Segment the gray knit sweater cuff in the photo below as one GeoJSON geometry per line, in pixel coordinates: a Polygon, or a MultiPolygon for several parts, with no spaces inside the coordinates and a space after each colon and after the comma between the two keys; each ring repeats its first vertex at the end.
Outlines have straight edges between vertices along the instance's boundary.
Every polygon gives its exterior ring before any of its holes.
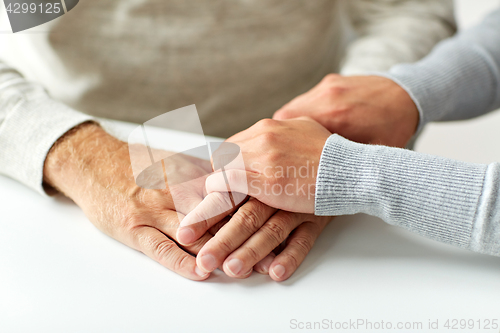
{"type": "Polygon", "coordinates": [[[326,142],[321,158],[318,173],[315,203],[315,215],[340,215],[364,213],[380,217],[389,224],[396,225],[430,238],[470,249],[471,236],[477,208],[482,189],[487,166],[478,164],[466,163],[435,156],[426,155],[403,149],[354,143],[334,133],[326,142]]]}
{"type": "Polygon", "coordinates": [[[51,147],[62,135],[72,128],[82,123],[93,119],[92,117],[74,110],[63,104],[51,99],[43,92],[28,99],[21,100],[9,114],[0,127],[0,173],[15,179],[42,194],[46,195],[42,185],[44,162],[51,147]]]}
{"type": "Polygon", "coordinates": [[[446,121],[472,118],[493,110],[499,105],[500,94],[498,90],[500,79],[493,60],[487,51],[479,45],[475,45],[464,41],[449,40],[442,43],[428,56],[423,60],[414,64],[402,64],[393,66],[388,73],[372,73],[375,75],[389,78],[405,89],[415,103],[419,111],[420,119],[417,133],[428,123],[434,121],[446,121]]]}

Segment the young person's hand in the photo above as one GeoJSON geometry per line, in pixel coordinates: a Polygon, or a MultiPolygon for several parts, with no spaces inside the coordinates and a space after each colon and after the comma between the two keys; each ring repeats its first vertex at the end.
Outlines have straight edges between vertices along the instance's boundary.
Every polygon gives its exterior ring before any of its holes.
{"type": "Polygon", "coordinates": [[[229,163],[225,167],[226,179],[221,171],[214,173],[206,179],[207,196],[195,209],[184,218],[177,234],[177,240],[182,244],[189,244],[198,239],[211,227],[210,217],[232,208],[232,204],[227,194],[228,189],[226,182],[232,185],[230,190],[244,192],[252,197],[245,207],[241,207],[234,215],[200,251],[197,260],[198,267],[208,273],[221,266],[228,275],[234,277],[245,277],[253,268],[262,273],[269,273],[274,280],[281,281],[290,277],[304,259],[322,230],[332,217],[317,217],[306,213],[313,213],[316,176],[322,149],[331,133],[310,118],[303,117],[297,119],[282,121],[266,119],[227,140],[239,146],[245,163],[243,169],[234,169],[242,165],[229,163]],[[287,239],[287,247],[276,257],[266,255],[287,239]]]}
{"type": "Polygon", "coordinates": [[[297,97],[285,105],[274,114],[274,119],[283,120],[304,116],[308,116],[320,123],[332,133],[336,133],[350,140],[362,143],[378,144],[397,147],[404,147],[415,133],[419,120],[419,114],[415,104],[407,92],[393,81],[387,78],[375,76],[359,76],[345,77],[335,74],[329,74],[320,83],[307,92],[297,97]]]}
{"type": "Polygon", "coordinates": [[[315,121],[307,117],[302,117],[294,119],[281,121],[268,119],[261,120],[253,126],[235,135],[226,141],[239,145],[245,165],[229,163],[225,166],[225,171],[212,173],[206,180],[206,190],[208,194],[200,204],[185,217],[181,226],[191,225],[216,215],[218,210],[226,211],[232,204],[223,193],[228,192],[227,181],[231,186],[232,191],[244,193],[256,198],[263,203],[275,208],[288,211],[302,213],[314,213],[315,186],[319,163],[323,147],[331,133],[315,121]]]}

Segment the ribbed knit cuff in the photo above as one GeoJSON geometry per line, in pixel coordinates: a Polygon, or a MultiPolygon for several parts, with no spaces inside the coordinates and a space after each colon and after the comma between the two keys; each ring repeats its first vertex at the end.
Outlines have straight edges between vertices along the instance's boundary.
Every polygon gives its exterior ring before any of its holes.
{"type": "Polygon", "coordinates": [[[472,227],[482,189],[487,166],[456,161],[436,156],[422,154],[403,149],[354,143],[334,133],[327,141],[324,147],[318,171],[315,205],[315,215],[340,215],[362,213],[373,215],[381,218],[390,224],[399,226],[427,237],[440,241],[468,248],[470,247],[472,227]]]}
{"type": "Polygon", "coordinates": [[[477,252],[500,256],[500,168],[500,163],[491,163],[487,169],[482,194],[480,198],[472,232],[471,249],[477,252]]]}
{"type": "Polygon", "coordinates": [[[72,128],[82,123],[93,119],[92,117],[74,110],[61,103],[54,101],[44,94],[40,94],[31,100],[22,100],[8,115],[0,125],[0,173],[8,176],[24,184],[42,194],[46,195],[42,185],[44,162],[49,151],[55,141],[72,128]]]}

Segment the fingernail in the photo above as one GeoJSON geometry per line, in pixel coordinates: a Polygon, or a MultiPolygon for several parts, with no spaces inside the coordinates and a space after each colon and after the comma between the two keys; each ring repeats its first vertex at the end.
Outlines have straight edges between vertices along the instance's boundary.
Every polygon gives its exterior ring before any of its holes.
{"type": "Polygon", "coordinates": [[[285,274],[285,267],[281,265],[277,265],[272,268],[272,272],[278,279],[282,278],[285,274]]]}
{"type": "Polygon", "coordinates": [[[215,259],[212,255],[208,254],[200,257],[200,265],[199,265],[201,269],[207,271],[205,272],[210,272],[214,271],[217,267],[218,266],[215,259]]]}
{"type": "Polygon", "coordinates": [[[211,273],[204,272],[196,266],[195,268],[195,272],[198,276],[203,277],[205,277],[211,273]]]}
{"type": "Polygon", "coordinates": [[[232,275],[237,276],[241,271],[243,267],[243,263],[241,260],[237,259],[231,259],[227,264],[226,266],[229,271],[230,271],[232,275]]]}
{"type": "Polygon", "coordinates": [[[189,228],[182,228],[178,231],[177,240],[182,244],[189,244],[195,241],[195,235],[193,231],[189,228]]]}
{"type": "Polygon", "coordinates": [[[258,262],[256,269],[260,272],[258,273],[267,274],[269,273],[270,264],[271,265],[274,259],[274,257],[268,256],[259,263],[258,262]]]}

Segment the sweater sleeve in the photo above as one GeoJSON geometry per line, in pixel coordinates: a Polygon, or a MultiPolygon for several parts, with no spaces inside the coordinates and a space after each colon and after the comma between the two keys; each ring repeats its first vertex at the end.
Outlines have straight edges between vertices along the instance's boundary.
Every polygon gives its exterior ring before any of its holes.
{"type": "Polygon", "coordinates": [[[436,121],[458,120],[476,117],[496,109],[500,107],[500,8],[487,16],[481,24],[437,45],[429,55],[415,64],[403,64],[392,67],[388,73],[379,73],[375,74],[390,78],[404,88],[410,95],[418,107],[420,118],[418,131],[429,122],[436,121]]]}
{"type": "Polygon", "coordinates": [[[343,2],[347,7],[352,26],[354,30],[355,40],[348,45],[347,51],[340,74],[349,75],[361,74],[373,71],[385,71],[395,64],[406,62],[414,62],[420,59],[430,52],[434,45],[440,41],[451,36],[456,30],[452,0],[351,0],[343,2]]]}
{"type": "Polygon", "coordinates": [[[92,118],[50,98],[42,87],[34,83],[29,82],[22,77],[20,73],[0,61],[0,173],[10,177],[45,195],[42,184],[43,178],[43,167],[47,153],[58,138],[72,128],[84,122],[91,120],[92,118]]]}
{"type": "Polygon", "coordinates": [[[322,154],[318,172],[315,205],[315,215],[340,215],[364,213],[379,217],[390,224],[398,226],[432,239],[478,252],[500,256],[500,163],[485,165],[462,162],[436,156],[427,155],[403,149],[355,143],[334,134],[327,141],[322,154]]]}

